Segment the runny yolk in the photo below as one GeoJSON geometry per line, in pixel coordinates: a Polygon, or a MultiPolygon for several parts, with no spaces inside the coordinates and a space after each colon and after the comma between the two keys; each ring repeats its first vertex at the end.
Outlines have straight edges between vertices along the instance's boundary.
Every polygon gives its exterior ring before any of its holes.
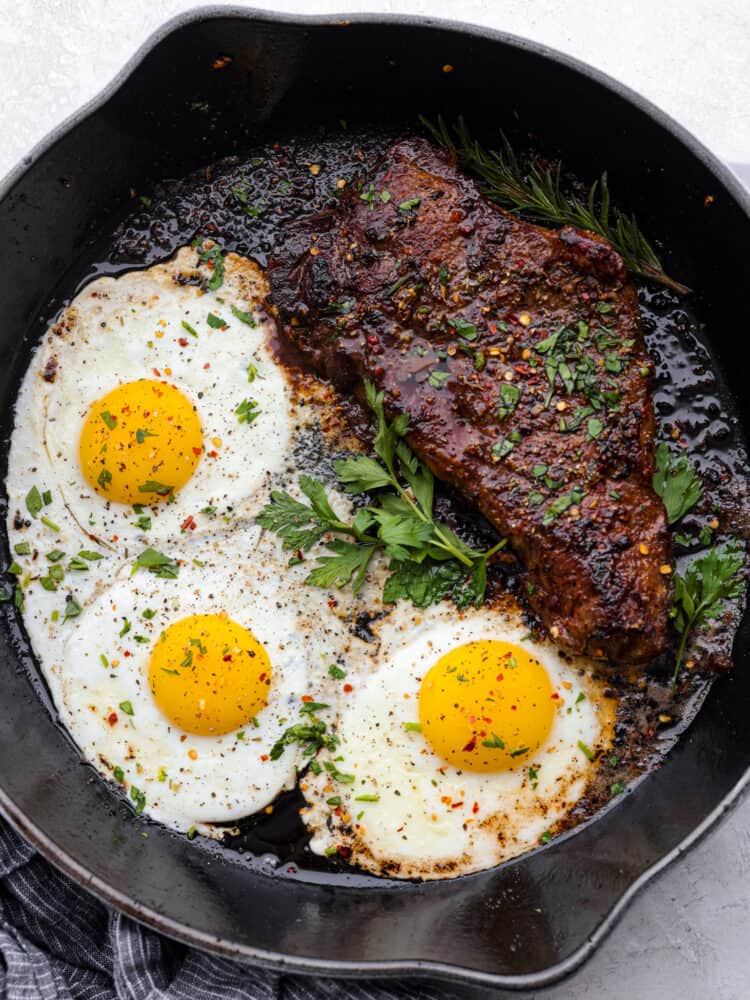
{"type": "Polygon", "coordinates": [[[172,624],[163,634],[154,647],[149,661],[149,684],[157,706],[172,724],[185,732],[203,736],[222,735],[247,725],[266,705],[272,673],[269,657],[263,646],[250,631],[220,613],[186,617],[172,624]]]}
{"type": "Polygon", "coordinates": [[[79,444],[79,460],[84,477],[102,497],[124,504],[153,504],[167,499],[186,484],[195,471],[203,450],[203,433],[194,405],[178,388],[166,382],[144,379],[119,385],[91,406],[82,429],[79,444]]]}
{"type": "Polygon", "coordinates": [[[479,640],[457,647],[440,658],[425,675],[419,693],[419,717],[423,734],[436,754],[442,759],[460,769],[483,772],[506,771],[525,765],[530,754],[535,753],[548,740],[555,714],[554,692],[546,669],[523,648],[500,640],[479,640]]]}

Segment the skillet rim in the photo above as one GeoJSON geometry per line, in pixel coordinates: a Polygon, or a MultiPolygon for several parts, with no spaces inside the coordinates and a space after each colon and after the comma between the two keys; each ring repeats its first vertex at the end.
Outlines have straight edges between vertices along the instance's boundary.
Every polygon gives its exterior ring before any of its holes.
{"type": "MultiPolygon", "coordinates": [[[[304,973],[349,978],[386,978],[407,975],[488,987],[517,990],[545,987],[571,974],[586,961],[608,935],[632,900],[645,886],[707,835],[739,802],[750,785],[750,766],[736,784],[683,840],[642,873],[622,894],[592,934],[564,960],[537,972],[518,975],[499,974],[423,959],[383,961],[333,961],[288,955],[238,943],[193,929],[141,904],[88,871],[29,819],[0,786],[0,814],[50,862],[100,900],[148,927],[185,944],[283,973],[304,973]]],[[[211,4],[188,9],[165,21],[147,37],[116,75],[98,93],[49,132],[0,180],[0,199],[4,199],[22,179],[27,170],[53,148],[68,132],[103,108],[160,43],[180,28],[206,21],[235,18],[264,23],[305,27],[346,26],[350,23],[441,29],[466,36],[486,38],[553,61],[604,87],[637,108],[689,150],[706,167],[746,215],[750,216],[750,193],[734,172],[683,126],[643,96],[598,69],[553,48],[501,30],[460,21],[413,14],[373,13],[299,14],[244,6],[211,4]]]]}

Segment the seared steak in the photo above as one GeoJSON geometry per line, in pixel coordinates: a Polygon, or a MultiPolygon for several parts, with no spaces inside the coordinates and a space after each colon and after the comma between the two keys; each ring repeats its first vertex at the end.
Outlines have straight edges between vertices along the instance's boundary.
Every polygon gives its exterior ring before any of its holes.
{"type": "Polygon", "coordinates": [[[553,231],[522,221],[490,204],[445,154],[419,138],[395,142],[375,172],[331,209],[290,229],[270,266],[272,294],[281,329],[305,355],[313,369],[345,391],[357,391],[366,377],[384,392],[389,415],[404,412],[410,416],[409,443],[439,478],[459,489],[509,541],[526,566],[529,603],[558,643],[572,651],[633,663],[647,662],[665,650],[670,599],[670,541],[663,504],[650,485],[654,464],[654,418],[650,387],[653,367],[645,349],[636,292],[617,253],[596,235],[570,228],[553,231]]]}

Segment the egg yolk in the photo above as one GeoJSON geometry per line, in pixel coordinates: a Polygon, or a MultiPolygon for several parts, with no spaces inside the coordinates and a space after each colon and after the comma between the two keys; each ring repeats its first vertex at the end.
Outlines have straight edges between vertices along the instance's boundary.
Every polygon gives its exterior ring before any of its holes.
{"type": "Polygon", "coordinates": [[[269,657],[263,646],[250,631],[220,613],[186,617],[172,624],[161,636],[154,647],[149,661],[149,684],[158,708],[175,727],[192,734],[207,736],[226,734],[247,724],[266,706],[272,673],[269,657]]]}
{"type": "Polygon", "coordinates": [[[458,769],[481,772],[507,771],[525,765],[529,755],[534,753],[548,740],[555,714],[554,691],[546,669],[523,648],[499,640],[479,640],[457,647],[440,658],[429,670],[422,682],[419,694],[419,718],[423,734],[436,754],[458,769]]]}
{"type": "Polygon", "coordinates": [[[162,381],[143,379],[118,386],[92,405],[82,429],[79,444],[79,458],[84,477],[102,497],[124,504],[152,504],[171,498],[193,475],[203,450],[203,433],[194,405],[178,388],[162,381]]]}

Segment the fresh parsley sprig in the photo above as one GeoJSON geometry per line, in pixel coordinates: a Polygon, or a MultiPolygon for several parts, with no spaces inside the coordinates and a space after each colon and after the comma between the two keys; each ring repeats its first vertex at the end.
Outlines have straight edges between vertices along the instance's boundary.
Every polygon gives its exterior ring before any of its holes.
{"type": "Polygon", "coordinates": [[[702,484],[701,479],[694,465],[685,454],[675,458],[666,443],[660,442],[656,449],[656,470],[653,476],[653,488],[662,499],[666,508],[668,523],[672,525],[681,519],[700,500],[702,493],[702,484]]]}
{"type": "Polygon", "coordinates": [[[423,117],[419,119],[435,141],[450,150],[462,166],[479,177],[484,195],[507,209],[553,225],[571,225],[594,232],[606,239],[621,256],[627,268],[637,274],[660,283],[680,294],[686,294],[691,290],[667,274],[653,247],[638,226],[635,217],[627,215],[617,208],[612,208],[606,172],[590,188],[585,202],[563,192],[561,184],[561,167],[559,163],[555,168],[534,165],[527,169],[522,168],[506,136],[500,132],[501,146],[500,150],[486,150],[471,134],[463,118],[459,117],[451,130],[439,115],[434,123],[423,117]]]}
{"type": "Polygon", "coordinates": [[[319,587],[352,585],[355,595],[360,590],[375,551],[383,551],[389,558],[390,575],[383,590],[386,602],[408,597],[417,607],[425,607],[449,596],[460,606],[481,605],[485,595],[488,559],[505,544],[504,539],[484,553],[471,548],[448,527],[433,518],[434,477],[429,469],[414,455],[404,438],[408,428],[408,415],[401,414],[390,424],[385,417],[382,395],[369,382],[365,383],[366,400],[376,416],[375,457],[361,455],[332,463],[343,489],[350,494],[371,494],[371,504],[357,510],[350,523],[339,518],[331,506],[322,483],[308,476],[300,476],[299,485],[309,504],[297,500],[287,493],[274,490],[269,504],[260,512],[258,523],[280,536],[286,549],[307,551],[330,534],[324,544],[332,555],[318,555],[316,565],[305,581],[319,587]]]}
{"type": "Polygon", "coordinates": [[[745,559],[744,547],[738,541],[731,541],[723,545],[715,547],[692,561],[684,574],[675,574],[674,604],[671,613],[672,622],[680,636],[672,681],[673,690],[676,685],[688,639],[693,630],[720,616],[726,601],[739,597],[745,586],[742,572],[745,559]]]}

